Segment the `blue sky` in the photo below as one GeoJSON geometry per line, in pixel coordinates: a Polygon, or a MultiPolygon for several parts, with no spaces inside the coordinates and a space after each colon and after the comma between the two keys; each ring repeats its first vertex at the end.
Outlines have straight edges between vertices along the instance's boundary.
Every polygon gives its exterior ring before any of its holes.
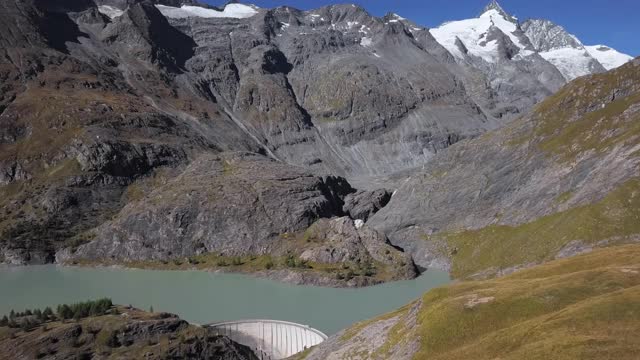
{"type": "MultiPolygon", "coordinates": [[[[605,44],[633,56],[640,56],[640,0],[501,0],[500,3],[506,11],[523,20],[529,18],[543,18],[552,20],[580,38],[586,45],[605,44]]],[[[395,12],[424,26],[433,27],[447,21],[475,17],[490,0],[372,0],[362,1],[300,0],[246,0],[242,2],[255,4],[260,7],[269,8],[286,5],[305,10],[312,9],[330,4],[343,3],[357,3],[376,16],[382,16],[388,12],[395,12]]],[[[218,0],[203,0],[214,5],[220,5],[226,2],[218,0]]]]}

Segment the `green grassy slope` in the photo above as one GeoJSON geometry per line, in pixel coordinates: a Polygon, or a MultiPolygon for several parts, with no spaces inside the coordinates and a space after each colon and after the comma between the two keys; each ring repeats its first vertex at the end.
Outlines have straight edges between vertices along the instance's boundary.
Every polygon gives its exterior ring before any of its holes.
{"type": "Polygon", "coordinates": [[[577,207],[540,218],[532,222],[517,226],[507,226],[493,225],[478,230],[444,234],[434,236],[446,239],[450,247],[458,250],[452,257],[452,275],[457,278],[462,278],[490,268],[504,268],[531,263],[540,263],[551,260],[558,249],[573,241],[579,241],[585,244],[594,245],[601,241],[608,241],[609,245],[628,241],[638,237],[640,233],[640,179],[636,178],[626,183],[598,202],[577,207]]]}

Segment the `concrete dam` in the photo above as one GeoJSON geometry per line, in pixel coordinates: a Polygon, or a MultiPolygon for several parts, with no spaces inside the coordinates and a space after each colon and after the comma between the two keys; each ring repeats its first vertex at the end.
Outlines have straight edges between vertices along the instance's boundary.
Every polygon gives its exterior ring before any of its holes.
{"type": "Polygon", "coordinates": [[[227,336],[237,343],[250,347],[261,360],[270,360],[283,359],[294,355],[321,343],[327,339],[326,335],[320,331],[312,328],[308,326],[285,321],[267,320],[245,320],[239,321],[216,323],[203,326],[217,330],[217,334],[227,336]]]}

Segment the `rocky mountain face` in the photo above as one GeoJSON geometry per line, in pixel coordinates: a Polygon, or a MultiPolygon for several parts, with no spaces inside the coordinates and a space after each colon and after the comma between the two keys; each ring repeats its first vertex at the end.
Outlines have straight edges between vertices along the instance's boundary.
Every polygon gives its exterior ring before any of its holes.
{"type": "Polygon", "coordinates": [[[476,139],[460,143],[434,158],[423,170],[412,175],[397,191],[387,206],[370,218],[367,224],[387,234],[392,242],[410,252],[418,265],[450,269],[455,277],[472,277],[481,278],[508,273],[522,267],[590,250],[595,247],[639,241],[640,229],[634,219],[638,212],[639,136],[637,124],[640,117],[640,60],[636,59],[612,72],[579,78],[537,106],[532,113],[495,132],[488,133],[476,139]]]}
{"type": "Polygon", "coordinates": [[[547,20],[527,20],[521,26],[523,30],[541,56],[548,61],[555,65],[567,80],[570,81],[578,77],[586,75],[605,71],[605,67],[595,58],[591,54],[580,41],[577,37],[568,33],[564,28],[547,20]]]}
{"type": "Polygon", "coordinates": [[[288,166],[256,154],[223,153],[218,155],[205,155],[195,160],[179,175],[163,184],[146,190],[140,185],[138,198],[134,199],[109,221],[94,230],[91,242],[76,249],[73,254],[59,253],[57,259],[61,261],[70,258],[109,258],[123,260],[157,260],[175,257],[182,258],[205,253],[217,252],[230,256],[246,254],[274,254],[283,246],[281,234],[305,231],[317,220],[343,214],[342,208],[344,196],[355,191],[342,177],[317,177],[301,169],[288,166]]]}
{"type": "MultiPolygon", "coordinates": [[[[82,11],[61,14],[40,6],[38,2],[2,3],[2,38],[4,55],[1,66],[3,81],[1,124],[2,136],[0,161],[3,186],[1,225],[4,262],[35,263],[52,261],[54,252],[61,246],[81,240],[82,233],[112,217],[128,200],[123,196],[128,186],[161,167],[171,168],[187,162],[195,153],[233,148],[259,152],[259,147],[245,136],[228,117],[207,124],[197,121],[179,109],[189,106],[177,89],[169,85],[169,78],[179,71],[174,48],[168,47],[148,31],[152,28],[180,39],[180,35],[155,8],[144,4],[133,5],[119,23],[110,23],[92,3],[82,11]],[[112,42],[114,28],[120,29],[134,39],[139,52],[129,52],[120,40],[112,42]],[[143,78],[147,85],[145,94],[135,90],[143,78]],[[129,71],[121,71],[120,65],[130,59],[129,71]],[[147,66],[138,60],[142,56],[149,56],[147,66]],[[150,65],[154,63],[166,70],[162,73],[150,65]],[[173,107],[173,112],[162,110],[162,106],[173,107]],[[155,103],[154,97],[168,100],[155,103]]],[[[215,104],[202,104],[202,113],[215,110],[215,104]]]]}
{"type": "Polygon", "coordinates": [[[534,48],[535,49],[540,52],[547,52],[555,49],[568,48],[579,49],[584,47],[578,38],[570,34],[562,27],[550,21],[541,19],[529,19],[522,23],[521,27],[525,34],[530,40],[534,48]]]}
{"type": "MultiPolygon", "coordinates": [[[[197,182],[197,172],[215,177],[214,157],[224,152],[253,152],[281,163],[275,172],[284,177],[279,184],[286,189],[276,204],[295,200],[295,192],[316,191],[338,194],[334,202],[343,202],[348,192],[320,187],[342,186],[343,180],[326,183],[302,174],[292,166],[303,166],[317,174],[367,175],[390,172],[423,163],[435,153],[464,138],[477,136],[499,124],[481,111],[468,94],[462,81],[441,61],[448,55],[424,29],[415,38],[403,23],[369,16],[361,7],[333,6],[306,13],[289,8],[262,10],[253,16],[179,17],[164,16],[161,5],[146,1],[49,3],[34,0],[2,3],[0,35],[2,48],[1,150],[2,212],[0,219],[2,261],[11,264],[53,262],[57,251],[66,249],[61,256],[94,239],[96,258],[105,238],[113,239],[118,233],[99,226],[108,223],[115,227],[151,215],[149,205],[135,205],[141,187],[150,191],[184,173],[197,182]],[[121,11],[103,14],[104,5],[121,11]]],[[[326,205],[331,201],[319,195],[318,204],[302,205],[299,213],[271,230],[248,225],[246,237],[252,241],[240,247],[244,250],[260,252],[269,250],[268,239],[278,238],[278,232],[296,231],[322,217],[349,215],[340,206],[326,205]]],[[[143,253],[153,258],[208,249],[234,249],[239,243],[224,245],[222,240],[207,239],[203,248],[195,224],[192,232],[184,232],[191,245],[177,243],[143,253]]],[[[354,209],[354,218],[364,219],[381,206],[372,203],[354,209]]],[[[210,208],[217,222],[236,221],[227,213],[210,208]]],[[[187,202],[179,211],[198,216],[200,209],[187,202]]],[[[242,174],[252,180],[262,168],[249,169],[242,174]]],[[[184,231],[179,220],[171,234],[184,231]]],[[[122,237],[145,229],[126,229],[122,237]]],[[[263,220],[275,209],[266,208],[263,220]]],[[[116,257],[117,248],[106,252],[116,257]]]]}
{"type": "MultiPolygon", "coordinates": [[[[446,268],[449,258],[433,252],[408,228],[424,226],[431,235],[446,227],[445,216],[457,223],[458,206],[467,194],[443,191],[432,199],[443,209],[421,207],[426,187],[413,176],[394,197],[375,180],[395,174],[410,174],[423,165],[431,175],[448,168],[447,161],[460,156],[461,178],[443,177],[457,190],[470,176],[465,164],[480,159],[498,168],[494,142],[470,156],[456,155],[468,146],[466,139],[513,138],[505,132],[491,133],[559,88],[567,81],[559,70],[538,52],[521,25],[494,2],[475,22],[480,32],[466,35],[464,21],[429,30],[393,13],[378,19],[356,5],[337,5],[304,12],[290,7],[266,9],[235,3],[217,9],[190,1],[108,0],[61,1],[23,0],[0,3],[0,190],[0,262],[18,264],[88,260],[131,261],[164,261],[216,252],[221,256],[302,255],[306,250],[309,259],[337,261],[345,256],[380,265],[382,279],[415,277],[413,263],[402,251],[409,250],[422,266],[435,262],[446,268]],[[299,241],[314,223],[326,228],[315,243],[299,241]],[[335,251],[329,258],[321,251],[325,242],[335,251]],[[330,217],[344,220],[338,231],[330,217]],[[406,190],[415,184],[418,196],[406,190]]],[[[628,98],[630,87],[621,85],[602,97],[628,98]]],[[[524,147],[497,154],[508,160],[523,154],[524,147]]],[[[487,220],[467,216],[464,224],[487,225],[487,220]]],[[[601,192],[618,184],[628,173],[619,173],[601,192]]],[[[534,219],[530,214],[514,218],[513,222],[534,219]]],[[[599,106],[595,99],[588,106],[599,106]]]]}

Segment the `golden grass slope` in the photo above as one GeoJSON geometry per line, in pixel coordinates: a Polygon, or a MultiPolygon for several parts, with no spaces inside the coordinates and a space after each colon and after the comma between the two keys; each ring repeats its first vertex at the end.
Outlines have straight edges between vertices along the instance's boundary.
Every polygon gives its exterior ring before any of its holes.
{"type": "Polygon", "coordinates": [[[329,350],[320,348],[307,355],[312,360],[315,352],[331,358],[342,349],[361,342],[366,351],[349,353],[351,359],[385,359],[405,354],[414,359],[515,359],[640,359],[640,275],[640,245],[623,245],[599,250],[573,258],[555,261],[502,278],[484,281],[461,282],[430,291],[421,298],[415,326],[406,326],[411,307],[405,307],[392,315],[403,320],[386,329],[386,341],[376,344],[366,343],[367,329],[379,322],[388,321],[389,315],[355,326],[336,336],[338,347],[329,350]]]}

